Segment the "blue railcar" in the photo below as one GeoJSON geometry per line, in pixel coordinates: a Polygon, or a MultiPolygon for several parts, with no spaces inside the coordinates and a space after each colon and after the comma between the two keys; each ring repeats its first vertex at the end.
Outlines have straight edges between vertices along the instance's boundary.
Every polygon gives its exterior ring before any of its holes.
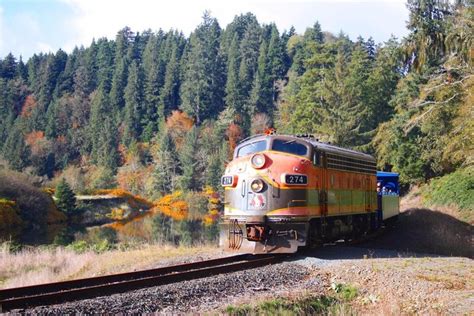
{"type": "Polygon", "coordinates": [[[399,175],[398,173],[378,171],[376,174],[377,180],[377,196],[379,215],[379,219],[389,223],[397,220],[398,216],[400,212],[400,204],[399,175]]]}

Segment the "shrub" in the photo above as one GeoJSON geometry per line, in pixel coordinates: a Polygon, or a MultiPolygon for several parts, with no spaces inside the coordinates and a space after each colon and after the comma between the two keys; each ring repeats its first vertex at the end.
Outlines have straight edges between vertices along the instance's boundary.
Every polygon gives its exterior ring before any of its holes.
{"type": "Polygon", "coordinates": [[[89,240],[91,244],[98,244],[106,240],[108,243],[113,244],[117,243],[118,239],[117,238],[117,233],[113,228],[109,227],[100,227],[98,228],[94,228],[90,229],[87,235],[87,240],[89,240]]]}
{"type": "Polygon", "coordinates": [[[27,178],[20,173],[6,170],[0,170],[0,197],[4,198],[5,200],[14,201],[20,218],[25,225],[24,228],[30,228],[34,227],[38,230],[45,230],[47,224],[57,223],[65,220],[65,216],[58,212],[54,202],[49,194],[40,190],[29,183],[27,178]]]}
{"type": "Polygon", "coordinates": [[[77,253],[83,253],[89,250],[89,246],[87,242],[84,240],[78,240],[80,241],[76,241],[68,245],[66,248],[72,250],[77,253]]]}
{"type": "Polygon", "coordinates": [[[65,246],[70,244],[74,242],[74,233],[71,229],[65,228],[64,228],[56,235],[53,241],[54,246],[55,245],[58,245],[65,246]]]}
{"type": "Polygon", "coordinates": [[[422,194],[424,200],[428,205],[449,206],[456,205],[461,211],[465,220],[469,216],[472,210],[474,210],[474,168],[468,168],[466,169],[462,169],[439,178],[433,179],[428,185],[424,187],[422,194]]]}

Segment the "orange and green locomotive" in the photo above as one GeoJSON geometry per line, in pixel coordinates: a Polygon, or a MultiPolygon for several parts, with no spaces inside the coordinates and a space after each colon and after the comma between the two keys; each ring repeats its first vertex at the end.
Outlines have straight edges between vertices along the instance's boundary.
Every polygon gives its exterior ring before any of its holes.
{"type": "Polygon", "coordinates": [[[227,249],[260,253],[287,253],[296,252],[299,247],[317,245],[341,239],[356,238],[380,227],[384,218],[378,202],[377,193],[376,162],[370,155],[324,143],[307,136],[276,135],[275,134],[255,136],[240,143],[234,151],[234,159],[229,163],[221,180],[221,184],[225,187],[225,208],[221,232],[221,246],[227,249]]]}

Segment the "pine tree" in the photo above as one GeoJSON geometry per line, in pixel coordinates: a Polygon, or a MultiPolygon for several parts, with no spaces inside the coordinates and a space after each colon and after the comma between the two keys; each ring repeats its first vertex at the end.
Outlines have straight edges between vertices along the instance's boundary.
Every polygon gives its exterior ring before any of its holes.
{"type": "Polygon", "coordinates": [[[200,185],[199,181],[200,177],[197,170],[198,162],[196,158],[197,149],[198,141],[198,131],[196,126],[192,126],[194,127],[187,133],[185,138],[184,143],[179,154],[179,158],[182,170],[182,174],[180,178],[180,182],[179,185],[181,189],[186,191],[191,190],[196,190],[200,189],[200,185]]]}
{"type": "Polygon", "coordinates": [[[194,117],[198,125],[207,118],[215,118],[219,112],[223,109],[225,81],[224,74],[224,65],[219,48],[221,29],[216,19],[211,17],[209,12],[204,12],[203,21],[190,37],[190,48],[186,63],[186,69],[184,75],[184,81],[182,87],[182,109],[188,114],[194,117]]]}
{"type": "Polygon", "coordinates": [[[105,90],[107,93],[110,91],[112,82],[113,62],[113,52],[111,47],[111,43],[106,38],[100,39],[97,43],[98,48],[97,57],[97,85],[103,85],[105,90]]]}
{"type": "Polygon", "coordinates": [[[260,54],[258,60],[258,67],[254,84],[251,95],[250,104],[250,111],[251,115],[261,112],[267,113],[271,116],[273,113],[273,84],[271,76],[271,70],[270,65],[268,60],[267,47],[267,43],[263,40],[260,49],[260,54]]]}
{"type": "Polygon", "coordinates": [[[143,128],[144,107],[143,88],[143,73],[141,68],[135,60],[130,67],[129,74],[125,91],[125,100],[124,131],[123,142],[126,146],[130,145],[132,141],[139,141],[143,128]]]}
{"type": "Polygon", "coordinates": [[[124,95],[124,91],[127,84],[128,71],[128,62],[126,58],[120,58],[116,63],[114,71],[112,80],[112,84],[110,92],[110,100],[112,113],[117,121],[121,121],[120,117],[123,109],[125,105],[124,95]]]}
{"type": "Polygon", "coordinates": [[[118,143],[116,127],[112,117],[110,116],[111,110],[110,102],[107,94],[103,86],[100,86],[92,101],[91,108],[91,116],[89,124],[88,138],[91,145],[91,158],[97,165],[105,167],[114,173],[117,167],[118,159],[118,153],[117,151],[118,143]]]}
{"type": "Polygon", "coordinates": [[[73,215],[76,210],[76,198],[74,193],[69,185],[63,177],[58,184],[55,189],[55,202],[57,206],[60,210],[68,215],[73,215]]]}
{"type": "Polygon", "coordinates": [[[165,132],[160,141],[159,146],[158,152],[156,154],[155,168],[153,174],[153,180],[154,186],[159,193],[163,194],[167,194],[173,191],[176,187],[176,178],[178,173],[180,169],[180,162],[177,155],[176,151],[175,146],[169,133],[165,132]]]}
{"type": "Polygon", "coordinates": [[[176,44],[173,48],[172,54],[166,68],[165,79],[163,87],[160,92],[160,96],[159,105],[157,110],[159,118],[164,118],[169,116],[172,111],[177,109],[180,101],[179,91],[180,89],[180,83],[178,47],[176,44]]]}
{"type": "Polygon", "coordinates": [[[240,94],[238,72],[238,66],[240,65],[240,61],[237,43],[238,39],[237,34],[235,34],[231,45],[229,49],[228,58],[228,69],[227,73],[226,94],[226,105],[234,109],[238,114],[242,113],[242,102],[240,94]]]}
{"type": "Polygon", "coordinates": [[[0,66],[0,77],[6,79],[11,79],[15,78],[17,71],[17,63],[15,58],[12,53],[10,53],[2,60],[0,60],[1,61],[0,66]]]}
{"type": "Polygon", "coordinates": [[[12,169],[20,171],[26,167],[29,163],[30,151],[28,147],[25,143],[23,134],[19,125],[18,120],[10,131],[2,149],[2,157],[8,161],[9,165],[12,169]]]}

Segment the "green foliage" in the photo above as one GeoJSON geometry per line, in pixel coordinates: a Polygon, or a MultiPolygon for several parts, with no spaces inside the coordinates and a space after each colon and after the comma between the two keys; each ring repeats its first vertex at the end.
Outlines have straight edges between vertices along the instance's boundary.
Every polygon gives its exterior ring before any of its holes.
{"type": "Polygon", "coordinates": [[[115,249],[118,241],[116,232],[113,228],[107,227],[101,227],[99,228],[94,228],[90,229],[86,235],[82,238],[71,243],[67,247],[67,249],[70,249],[78,253],[83,253],[87,251],[92,251],[97,253],[101,253],[107,251],[115,249]]]}
{"type": "Polygon", "coordinates": [[[447,206],[454,205],[459,208],[464,217],[471,215],[474,210],[474,171],[472,167],[471,168],[461,169],[458,170],[445,176],[433,179],[423,188],[423,199],[430,205],[447,206]]]}
{"type": "Polygon", "coordinates": [[[145,104],[143,94],[143,73],[141,67],[135,62],[133,62],[129,69],[129,73],[126,87],[125,88],[125,107],[124,126],[125,124],[123,141],[126,146],[128,146],[134,141],[139,140],[142,132],[143,131],[142,120],[145,114],[145,104]]]}
{"type": "Polygon", "coordinates": [[[114,172],[110,169],[102,167],[100,167],[93,172],[91,182],[90,189],[94,190],[95,189],[111,189],[116,187],[116,181],[114,176],[114,172]]]}
{"type": "Polygon", "coordinates": [[[56,204],[59,209],[60,210],[69,215],[75,214],[76,208],[76,198],[74,193],[69,185],[63,177],[56,187],[55,192],[56,204]]]}
{"type": "Polygon", "coordinates": [[[78,240],[80,241],[76,241],[69,244],[66,248],[72,250],[77,253],[83,253],[89,250],[89,246],[87,242],[84,240],[78,240]]]}
{"type": "Polygon", "coordinates": [[[13,169],[19,171],[23,170],[29,163],[30,149],[25,143],[23,134],[19,125],[15,124],[10,131],[6,139],[2,149],[2,156],[9,162],[9,166],[13,169]]]}
{"type": "Polygon", "coordinates": [[[198,163],[196,155],[197,151],[198,141],[198,131],[197,127],[193,126],[191,130],[187,133],[185,138],[184,143],[179,154],[180,163],[182,170],[182,174],[179,179],[179,187],[183,190],[198,190],[200,187],[198,169],[198,163]]]}
{"type": "Polygon", "coordinates": [[[221,29],[216,19],[211,17],[209,12],[205,11],[203,21],[191,35],[189,42],[189,52],[186,57],[184,79],[182,87],[182,108],[186,113],[195,118],[198,125],[207,118],[217,117],[217,114],[223,109],[224,87],[225,87],[224,68],[222,57],[219,51],[219,42],[221,34],[221,29]]]}
{"type": "Polygon", "coordinates": [[[173,142],[169,133],[165,132],[160,141],[158,150],[156,154],[156,160],[155,167],[153,173],[153,186],[156,190],[162,194],[167,194],[172,192],[175,188],[176,177],[180,169],[179,159],[173,142]]]}
{"type": "Polygon", "coordinates": [[[340,298],[345,301],[350,301],[354,299],[358,294],[358,289],[353,286],[345,284],[337,283],[332,283],[331,285],[331,289],[336,293],[337,293],[340,298]]]}
{"type": "Polygon", "coordinates": [[[158,242],[165,243],[169,242],[174,243],[175,241],[173,236],[172,231],[173,220],[169,217],[161,213],[156,214],[158,215],[153,216],[152,221],[152,228],[153,240],[158,242]]]}
{"type": "Polygon", "coordinates": [[[341,310],[350,314],[352,313],[349,303],[357,297],[357,289],[351,286],[342,284],[334,284],[332,288],[335,294],[333,295],[311,296],[311,295],[296,299],[277,298],[264,301],[256,305],[252,305],[246,304],[238,306],[228,306],[224,311],[230,315],[312,315],[316,314],[321,315],[341,313],[341,310]]]}
{"type": "MultiPolygon", "coordinates": [[[[66,246],[74,242],[75,238],[74,237],[74,233],[72,229],[68,228],[64,228],[56,235],[53,241],[54,246],[55,245],[66,246]]],[[[78,251],[77,251],[75,252],[80,252],[78,251]]]]}

